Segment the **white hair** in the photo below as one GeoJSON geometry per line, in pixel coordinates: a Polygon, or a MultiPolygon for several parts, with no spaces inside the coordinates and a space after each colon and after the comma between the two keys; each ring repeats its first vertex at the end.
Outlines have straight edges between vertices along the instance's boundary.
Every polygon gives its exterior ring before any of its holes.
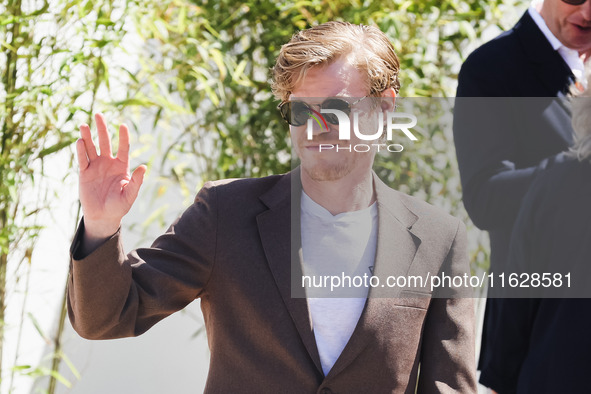
{"type": "Polygon", "coordinates": [[[586,81],[586,87],[583,91],[580,87],[573,89],[574,93],[571,99],[573,115],[572,116],[572,124],[574,131],[574,143],[570,150],[569,155],[581,161],[591,161],[591,61],[586,62],[584,81],[586,81]]]}

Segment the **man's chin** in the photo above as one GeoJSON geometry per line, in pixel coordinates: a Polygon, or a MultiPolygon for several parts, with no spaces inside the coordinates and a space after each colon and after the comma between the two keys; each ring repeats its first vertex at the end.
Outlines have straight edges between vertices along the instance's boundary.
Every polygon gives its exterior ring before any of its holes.
{"type": "Polygon", "coordinates": [[[335,165],[337,164],[329,165],[308,165],[302,164],[302,168],[306,173],[309,178],[315,181],[321,182],[330,181],[335,181],[341,179],[347,175],[351,172],[347,165],[335,165]]]}

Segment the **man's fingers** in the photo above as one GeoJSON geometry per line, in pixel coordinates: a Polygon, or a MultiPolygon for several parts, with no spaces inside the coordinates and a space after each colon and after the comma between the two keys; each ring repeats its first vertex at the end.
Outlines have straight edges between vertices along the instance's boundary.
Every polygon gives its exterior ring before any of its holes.
{"type": "Polygon", "coordinates": [[[129,148],[130,150],[129,141],[129,132],[127,126],[123,124],[119,129],[119,144],[118,148],[117,157],[121,162],[127,163],[129,158],[129,148]]]}
{"type": "Polygon", "coordinates": [[[139,192],[140,187],[143,182],[144,176],[146,172],[147,168],[145,165],[140,165],[133,171],[130,182],[126,186],[124,192],[127,200],[131,205],[135,200],[139,192]]]}
{"type": "Polygon", "coordinates": [[[84,146],[86,151],[86,155],[90,161],[94,160],[98,156],[97,153],[96,148],[92,140],[91,132],[89,126],[83,123],[80,127],[80,131],[81,137],[84,143],[84,146]]]}
{"type": "Polygon", "coordinates": [[[99,141],[100,152],[101,156],[106,156],[111,157],[112,155],[111,144],[109,135],[107,129],[106,123],[102,114],[95,114],[95,122],[96,122],[99,141]]]}
{"type": "Polygon", "coordinates": [[[76,148],[79,167],[80,171],[84,171],[89,165],[89,163],[85,146],[85,143],[83,139],[79,139],[76,143],[76,148]]]}

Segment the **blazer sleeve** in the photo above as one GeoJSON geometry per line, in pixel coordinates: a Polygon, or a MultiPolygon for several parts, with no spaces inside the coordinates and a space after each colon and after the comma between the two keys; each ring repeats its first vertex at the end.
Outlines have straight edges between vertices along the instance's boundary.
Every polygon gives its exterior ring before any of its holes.
{"type": "MultiPolygon", "coordinates": [[[[433,298],[430,303],[424,326],[419,381],[417,389],[418,394],[439,393],[476,393],[476,371],[474,342],[475,344],[475,323],[473,299],[465,296],[469,295],[462,292],[451,298],[433,298]]],[[[467,251],[467,238],[464,224],[459,221],[453,243],[442,267],[446,274],[459,275],[469,271],[469,263],[467,251]]]]}
{"type": "Polygon", "coordinates": [[[485,230],[505,227],[512,223],[519,210],[520,201],[526,192],[534,172],[534,167],[518,168],[517,161],[522,154],[519,150],[520,143],[518,127],[520,116],[513,103],[505,98],[516,95],[505,88],[506,81],[495,80],[499,71],[490,70],[478,52],[465,62],[459,74],[457,96],[454,109],[453,132],[463,191],[463,202],[470,217],[476,226],[485,230]]]}
{"type": "Polygon", "coordinates": [[[74,329],[83,337],[89,339],[108,339],[140,335],[163,318],[183,308],[204,292],[215,260],[217,208],[216,203],[216,189],[206,184],[196,197],[194,202],[168,229],[166,233],[157,238],[150,248],[137,249],[126,255],[123,250],[119,231],[88,256],[78,256],[78,249],[84,227],[83,220],[72,245],[70,271],[67,289],[68,314],[74,329]]]}

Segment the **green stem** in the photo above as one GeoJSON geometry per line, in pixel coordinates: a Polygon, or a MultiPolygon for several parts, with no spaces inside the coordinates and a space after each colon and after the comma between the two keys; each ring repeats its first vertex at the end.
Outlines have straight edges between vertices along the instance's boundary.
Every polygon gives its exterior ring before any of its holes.
{"type": "MultiPolygon", "coordinates": [[[[8,256],[8,252],[2,252],[0,256],[0,380],[1,382],[2,370],[2,365],[3,345],[5,322],[5,309],[6,287],[6,279],[8,256]]],[[[2,210],[0,214],[0,223],[2,228],[6,228],[7,220],[7,214],[6,210],[2,210]]]]}
{"type": "MultiPolygon", "coordinates": [[[[6,39],[9,45],[7,47],[13,46],[15,50],[6,49],[5,53],[6,57],[6,68],[2,80],[7,97],[5,104],[6,116],[2,125],[2,131],[0,145],[0,184],[3,184],[5,176],[4,171],[9,170],[8,166],[10,153],[10,141],[14,132],[12,120],[15,109],[12,94],[15,90],[16,84],[18,53],[18,46],[16,38],[20,35],[20,24],[15,20],[10,31],[11,37],[6,39]]],[[[0,197],[0,228],[5,229],[7,238],[5,246],[8,248],[2,251],[0,255],[0,381],[2,380],[3,364],[2,366],[5,319],[6,295],[6,279],[8,259],[8,253],[11,248],[11,237],[10,230],[6,231],[8,224],[8,214],[11,203],[11,198],[7,194],[0,197]]],[[[12,0],[7,7],[8,14],[14,15],[17,19],[21,14],[21,0],[12,0]]]]}
{"type": "MultiPolygon", "coordinates": [[[[29,263],[26,276],[25,289],[22,305],[21,312],[20,320],[17,339],[16,343],[16,347],[13,366],[18,366],[18,357],[20,353],[20,349],[21,341],[25,319],[25,313],[29,292],[28,292],[30,280],[31,268],[32,265],[29,257],[29,263]]],[[[12,368],[10,379],[9,388],[8,392],[12,393],[14,381],[14,378],[16,370],[12,368]]],[[[27,259],[26,255],[24,259],[27,259]]]]}

